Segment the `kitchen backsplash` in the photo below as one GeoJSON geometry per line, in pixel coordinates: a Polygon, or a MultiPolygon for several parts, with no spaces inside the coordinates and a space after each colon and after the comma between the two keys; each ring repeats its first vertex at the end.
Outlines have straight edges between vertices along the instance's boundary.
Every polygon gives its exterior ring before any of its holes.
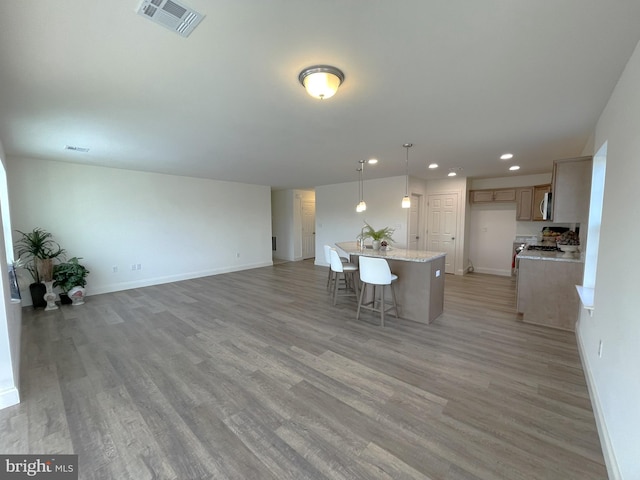
{"type": "Polygon", "coordinates": [[[541,233],[544,228],[548,227],[553,230],[553,227],[561,227],[568,228],[573,230],[580,225],[578,224],[564,224],[549,222],[516,222],[516,235],[519,236],[529,237],[530,236],[536,236],[541,233]]]}
{"type": "Polygon", "coordinates": [[[564,227],[574,231],[578,228],[579,229],[579,242],[581,246],[586,245],[586,234],[587,229],[585,223],[585,228],[580,228],[580,224],[564,224],[549,222],[516,222],[516,238],[527,238],[539,235],[546,226],[553,230],[553,227],[564,227]]]}

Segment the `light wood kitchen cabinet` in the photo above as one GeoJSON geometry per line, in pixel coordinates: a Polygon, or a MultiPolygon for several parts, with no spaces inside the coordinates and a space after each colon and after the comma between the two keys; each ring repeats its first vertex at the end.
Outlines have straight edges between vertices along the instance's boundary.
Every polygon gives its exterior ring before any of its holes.
{"type": "Polygon", "coordinates": [[[591,185],[592,167],[592,157],[581,157],[573,159],[559,160],[554,162],[552,189],[552,220],[556,223],[583,223],[588,221],[591,185]]]}
{"type": "Polygon", "coordinates": [[[516,221],[538,221],[543,220],[541,209],[541,204],[544,198],[544,194],[550,192],[551,188],[550,184],[527,187],[521,187],[516,190],[516,200],[517,204],[516,213],[516,221]]]}
{"type": "Polygon", "coordinates": [[[534,204],[533,200],[534,196],[534,191],[533,187],[526,187],[522,188],[518,188],[516,191],[516,221],[528,221],[532,220],[532,209],[534,204]]]}
{"type": "Polygon", "coordinates": [[[500,189],[498,190],[494,190],[494,202],[514,202],[516,199],[516,193],[515,189],[500,189]]]}
{"type": "Polygon", "coordinates": [[[508,189],[499,189],[477,190],[470,191],[470,199],[471,203],[507,202],[516,202],[516,188],[510,188],[508,189]]]}
{"type": "Polygon", "coordinates": [[[493,200],[493,190],[477,190],[470,192],[470,197],[471,203],[475,203],[492,202],[493,200]]]}
{"type": "Polygon", "coordinates": [[[580,308],[578,295],[575,286],[582,283],[584,263],[520,258],[517,283],[517,309],[522,315],[522,320],[527,323],[538,324],[561,329],[574,331],[580,308]]]}
{"type": "Polygon", "coordinates": [[[545,194],[551,192],[551,184],[546,185],[540,185],[533,187],[533,198],[532,221],[543,221],[542,202],[543,204],[545,194]]]}

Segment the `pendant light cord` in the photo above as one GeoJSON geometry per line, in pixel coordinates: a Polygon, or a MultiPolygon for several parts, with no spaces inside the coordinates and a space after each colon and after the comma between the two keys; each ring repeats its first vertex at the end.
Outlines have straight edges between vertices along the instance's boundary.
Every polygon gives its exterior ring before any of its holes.
{"type": "Polygon", "coordinates": [[[406,152],[406,181],[405,196],[408,196],[408,191],[409,173],[408,164],[409,148],[410,144],[405,144],[406,152]]]}
{"type": "Polygon", "coordinates": [[[364,175],[363,177],[364,171],[364,167],[365,163],[363,159],[359,161],[360,165],[360,169],[359,167],[360,175],[360,202],[364,202],[364,175]]]}

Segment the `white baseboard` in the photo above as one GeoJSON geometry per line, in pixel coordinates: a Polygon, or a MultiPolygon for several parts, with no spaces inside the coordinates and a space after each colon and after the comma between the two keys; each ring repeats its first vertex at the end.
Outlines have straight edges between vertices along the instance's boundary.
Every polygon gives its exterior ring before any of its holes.
{"type": "MultiPolygon", "coordinates": [[[[252,264],[236,265],[238,266],[220,268],[167,276],[150,278],[137,281],[116,283],[103,285],[99,287],[93,287],[87,284],[87,296],[109,293],[150,286],[199,278],[209,276],[264,267],[273,265],[273,261],[271,261],[252,264]]],[[[31,299],[24,296],[22,306],[24,307],[33,305],[31,299]]]]}
{"type": "Polygon", "coordinates": [[[0,410],[20,403],[20,398],[18,389],[14,386],[4,390],[0,391],[0,410]]]}
{"type": "Polygon", "coordinates": [[[269,266],[273,266],[273,260],[266,262],[261,262],[253,264],[249,264],[213,269],[161,277],[157,277],[130,282],[125,282],[114,284],[109,284],[96,288],[91,287],[91,285],[87,285],[87,296],[108,293],[169,283],[215,275],[240,271],[269,266]]]}
{"type": "Polygon", "coordinates": [[[603,450],[603,454],[609,478],[609,480],[622,480],[622,476],[617,462],[605,420],[603,415],[603,411],[593,377],[588,358],[584,353],[585,347],[581,334],[579,322],[577,323],[576,334],[579,354],[586,380],[601,445],[603,450]]]}

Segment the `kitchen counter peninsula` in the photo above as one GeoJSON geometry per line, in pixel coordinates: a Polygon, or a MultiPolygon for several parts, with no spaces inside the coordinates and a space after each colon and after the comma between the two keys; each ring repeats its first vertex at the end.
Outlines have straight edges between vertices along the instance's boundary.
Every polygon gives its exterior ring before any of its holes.
{"type": "Polygon", "coordinates": [[[357,264],[360,256],[383,258],[387,260],[393,273],[398,275],[398,279],[394,284],[399,305],[400,317],[422,323],[431,323],[442,314],[444,303],[444,283],[445,253],[420,250],[415,250],[392,247],[387,250],[375,250],[369,248],[360,249],[358,242],[342,242],[335,245],[349,255],[352,262],[357,264]]]}
{"type": "Polygon", "coordinates": [[[517,311],[522,314],[522,322],[552,327],[565,330],[574,331],[580,308],[580,299],[575,289],[576,285],[582,284],[582,280],[584,268],[584,258],[580,253],[570,254],[554,251],[523,250],[518,256],[517,293],[517,311]]]}
{"type": "Polygon", "coordinates": [[[564,252],[554,251],[523,250],[523,251],[519,253],[517,257],[520,261],[521,259],[540,260],[560,262],[580,263],[584,263],[584,258],[581,257],[580,253],[572,253],[568,254],[564,252]]]}

